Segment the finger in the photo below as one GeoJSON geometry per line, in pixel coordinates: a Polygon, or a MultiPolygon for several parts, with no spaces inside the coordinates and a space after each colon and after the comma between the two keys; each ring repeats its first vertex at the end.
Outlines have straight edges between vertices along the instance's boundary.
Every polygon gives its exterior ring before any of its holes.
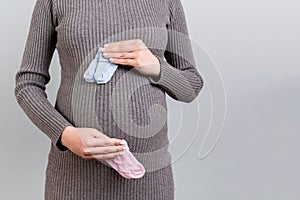
{"type": "Polygon", "coordinates": [[[105,154],[101,154],[89,156],[86,156],[85,159],[103,160],[107,160],[115,158],[123,154],[120,153],[122,152],[116,152],[118,153],[105,154]]]}
{"type": "Polygon", "coordinates": [[[82,156],[82,158],[84,158],[86,160],[97,160],[92,156],[82,156]]]}
{"type": "Polygon", "coordinates": [[[110,146],[108,147],[96,147],[88,148],[88,151],[83,155],[94,155],[105,154],[109,154],[114,153],[121,152],[128,149],[127,147],[121,146],[110,146]]]}
{"type": "Polygon", "coordinates": [[[118,44],[120,45],[112,44],[108,45],[110,46],[104,47],[106,48],[102,51],[105,52],[114,52],[118,53],[118,52],[120,53],[125,52],[129,52],[134,51],[140,49],[140,47],[138,46],[133,45],[133,44],[128,45],[118,44]]]}
{"type": "Polygon", "coordinates": [[[121,145],[125,145],[125,141],[124,143],[123,139],[121,139],[111,138],[112,142],[113,143],[115,143],[113,144],[117,146],[121,145]]]}
{"type": "Polygon", "coordinates": [[[82,154],[85,156],[91,156],[101,154],[109,154],[114,153],[121,152],[129,148],[125,146],[121,146],[121,145],[119,146],[114,146],[102,147],[96,146],[98,147],[86,147],[82,150],[82,154]]]}
{"type": "Polygon", "coordinates": [[[102,51],[107,52],[128,52],[137,50],[147,48],[144,43],[140,40],[139,39],[136,39],[132,40],[128,40],[112,43],[106,44],[104,45],[105,49],[102,51]]]}
{"type": "Polygon", "coordinates": [[[123,53],[115,52],[106,52],[108,53],[103,53],[103,56],[107,58],[124,58],[126,59],[131,58],[135,58],[136,56],[137,55],[133,52],[121,52],[123,53]]]}
{"type": "Polygon", "coordinates": [[[143,41],[140,39],[131,39],[129,40],[124,40],[117,42],[115,42],[104,44],[104,47],[107,47],[111,45],[125,45],[123,46],[128,45],[139,45],[143,44],[143,41]]]}
{"type": "Polygon", "coordinates": [[[127,65],[135,67],[137,62],[136,63],[136,59],[131,59],[115,58],[110,58],[110,61],[115,64],[127,65]]]}

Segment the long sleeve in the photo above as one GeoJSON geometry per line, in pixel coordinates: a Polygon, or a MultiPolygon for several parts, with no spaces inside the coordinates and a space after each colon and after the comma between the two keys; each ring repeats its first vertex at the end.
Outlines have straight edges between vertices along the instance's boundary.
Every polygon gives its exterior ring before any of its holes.
{"type": "Polygon", "coordinates": [[[56,22],[54,10],[54,6],[52,0],[37,0],[35,4],[31,19],[30,26],[20,68],[18,70],[15,76],[15,87],[14,91],[17,102],[29,118],[42,132],[46,134],[59,150],[65,150],[65,147],[60,144],[60,137],[62,132],[66,126],[73,126],[58,110],[54,108],[52,104],[48,101],[46,91],[45,93],[46,86],[50,80],[49,68],[56,46],[56,33],[55,28],[56,22]]]}
{"type": "Polygon", "coordinates": [[[191,44],[184,11],[181,0],[169,0],[169,23],[167,24],[168,34],[168,41],[165,53],[164,54],[165,59],[158,58],[160,62],[160,74],[158,78],[149,77],[150,83],[158,86],[165,90],[169,95],[171,97],[176,100],[188,103],[194,100],[197,96],[203,87],[203,80],[196,68],[195,61],[193,55],[191,44]]]}

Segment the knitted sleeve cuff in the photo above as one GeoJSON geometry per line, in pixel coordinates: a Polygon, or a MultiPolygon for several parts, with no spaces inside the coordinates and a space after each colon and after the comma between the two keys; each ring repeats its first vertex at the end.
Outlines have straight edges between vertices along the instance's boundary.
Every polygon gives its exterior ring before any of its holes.
{"type": "Polygon", "coordinates": [[[194,100],[197,96],[202,87],[203,84],[199,84],[199,81],[202,82],[202,78],[196,75],[199,73],[193,73],[193,72],[189,70],[183,71],[185,70],[180,70],[176,68],[171,65],[166,61],[162,59],[158,59],[160,60],[160,73],[158,77],[148,77],[149,80],[151,84],[156,85],[160,87],[166,91],[173,99],[184,102],[188,103],[194,100]],[[198,84],[193,84],[194,82],[198,84]]]}

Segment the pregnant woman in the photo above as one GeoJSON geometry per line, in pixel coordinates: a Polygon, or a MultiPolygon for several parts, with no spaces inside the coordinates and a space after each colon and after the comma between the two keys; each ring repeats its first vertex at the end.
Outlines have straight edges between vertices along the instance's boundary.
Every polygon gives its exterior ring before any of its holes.
{"type": "Polygon", "coordinates": [[[196,68],[188,33],[184,11],[181,0],[36,0],[31,20],[25,48],[20,68],[16,74],[15,96],[20,106],[29,118],[51,141],[47,167],[44,198],[50,200],[174,200],[174,184],[170,152],[166,151],[169,143],[168,137],[166,94],[178,101],[189,103],[195,99],[203,87],[203,81],[196,68]],[[49,67],[56,48],[61,68],[61,80],[54,107],[47,99],[46,86],[50,80],[49,67]],[[86,80],[88,73],[92,79],[86,80]]]}

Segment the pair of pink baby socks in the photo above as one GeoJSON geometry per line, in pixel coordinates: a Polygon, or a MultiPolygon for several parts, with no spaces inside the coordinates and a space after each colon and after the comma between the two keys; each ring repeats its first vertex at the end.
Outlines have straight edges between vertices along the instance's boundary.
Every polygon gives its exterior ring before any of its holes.
{"type": "Polygon", "coordinates": [[[119,156],[114,158],[115,159],[106,160],[107,163],[119,173],[119,174],[128,179],[135,178],[141,178],[145,173],[145,169],[143,165],[139,162],[129,150],[129,148],[127,142],[124,140],[119,144],[121,144],[128,148],[122,152],[124,153],[119,156]]]}

